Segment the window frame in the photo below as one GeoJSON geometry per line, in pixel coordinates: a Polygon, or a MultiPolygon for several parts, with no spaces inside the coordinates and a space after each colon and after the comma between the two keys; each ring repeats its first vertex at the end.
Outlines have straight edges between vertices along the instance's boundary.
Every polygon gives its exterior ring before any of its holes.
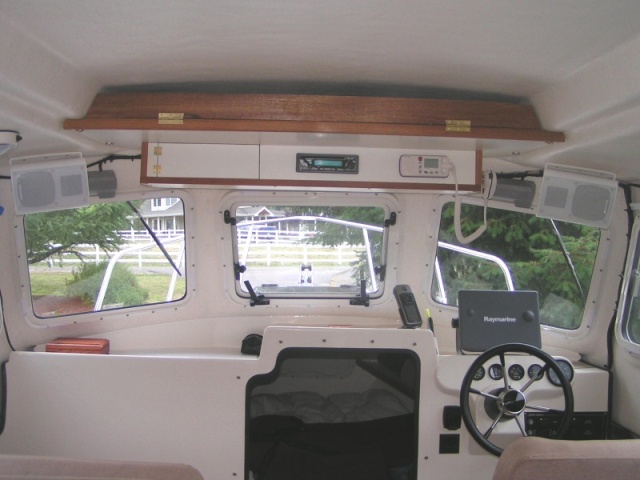
{"type": "MultiPolygon", "coordinates": [[[[279,206],[331,206],[376,207],[384,210],[386,220],[391,213],[400,211],[397,199],[390,194],[365,192],[316,192],[286,191],[282,192],[270,191],[268,192],[234,192],[224,197],[222,214],[227,210],[233,218],[238,207],[250,205],[279,206]]],[[[339,296],[315,294],[305,296],[287,293],[266,296],[270,301],[270,305],[280,306],[311,305],[341,305],[352,300],[354,296],[341,295],[339,296]]],[[[225,253],[225,258],[232,260],[226,264],[228,284],[233,286],[233,298],[236,302],[244,304],[251,300],[250,294],[244,290],[236,278],[234,265],[238,258],[237,232],[235,225],[226,224],[231,239],[225,253]]],[[[387,266],[397,261],[397,249],[392,247],[398,243],[398,226],[389,226],[383,238],[381,258],[387,266]]],[[[378,278],[379,288],[378,294],[368,296],[371,305],[382,303],[388,298],[391,289],[386,287],[395,283],[395,269],[386,269],[383,282],[378,278]]]]}
{"type": "Polygon", "coordinates": [[[634,221],[631,231],[628,249],[628,254],[626,262],[621,290],[618,313],[616,320],[616,338],[626,351],[636,356],[640,356],[640,339],[635,342],[629,333],[630,326],[629,323],[632,297],[631,292],[633,275],[640,267],[640,204],[632,204],[631,207],[634,212],[634,221]]]}
{"type": "Polygon", "coordinates": [[[178,198],[183,201],[185,242],[185,293],[182,298],[174,301],[151,303],[142,305],[79,313],[68,314],[49,317],[40,317],[34,313],[29,266],[27,261],[26,238],[24,215],[15,215],[14,220],[14,229],[16,236],[16,243],[18,254],[18,271],[20,282],[20,292],[25,320],[31,325],[37,327],[51,327],[107,320],[111,318],[122,318],[124,312],[128,315],[150,310],[159,311],[166,309],[176,309],[191,300],[192,286],[195,280],[193,269],[187,267],[187,258],[189,264],[194,264],[195,249],[190,243],[190,236],[186,234],[193,229],[193,216],[187,212],[193,211],[193,200],[185,190],[168,190],[166,191],[140,192],[129,192],[125,194],[117,194],[113,197],[108,199],[91,198],[90,204],[121,203],[129,201],[146,200],[152,200],[158,198],[178,198]]]}
{"type": "MultiPolygon", "coordinates": [[[[552,336],[562,340],[570,339],[575,340],[583,338],[588,335],[594,325],[596,313],[595,309],[586,307],[595,303],[600,291],[599,285],[602,281],[605,261],[609,248],[610,242],[606,237],[605,230],[601,229],[600,239],[594,261],[593,269],[589,291],[585,300],[585,308],[582,315],[582,321],[579,327],[575,329],[567,329],[551,325],[541,324],[541,330],[544,334],[552,336]]],[[[487,200],[487,208],[518,212],[535,216],[535,207],[529,208],[519,208],[507,202],[487,200]]],[[[443,195],[434,203],[434,207],[438,212],[438,224],[435,228],[434,238],[439,239],[440,223],[445,205],[455,201],[455,195],[443,195]]],[[[435,261],[437,253],[437,245],[434,245],[434,251],[429,254],[427,273],[427,281],[430,285],[436,268],[435,261]]],[[[484,206],[485,200],[479,196],[465,196],[460,199],[463,204],[469,204],[477,206],[484,206]]],[[[453,317],[457,317],[458,307],[453,305],[447,305],[439,303],[429,295],[430,302],[444,311],[452,311],[453,317]]]]}

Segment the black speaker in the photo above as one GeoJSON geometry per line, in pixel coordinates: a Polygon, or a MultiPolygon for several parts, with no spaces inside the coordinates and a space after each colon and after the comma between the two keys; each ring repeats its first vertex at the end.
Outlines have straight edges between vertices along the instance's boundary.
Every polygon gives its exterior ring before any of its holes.
{"type": "Polygon", "coordinates": [[[548,164],[545,169],[538,208],[537,216],[541,217],[604,228],[608,228],[615,201],[618,185],[614,174],[593,170],[568,167],[548,164]]]}

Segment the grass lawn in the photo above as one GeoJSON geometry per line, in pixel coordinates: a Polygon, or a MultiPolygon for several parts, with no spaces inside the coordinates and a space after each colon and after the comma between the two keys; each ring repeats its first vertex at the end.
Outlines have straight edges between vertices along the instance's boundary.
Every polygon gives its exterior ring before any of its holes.
{"type": "MultiPolygon", "coordinates": [[[[34,297],[51,296],[66,297],[66,282],[71,280],[72,276],[70,272],[52,272],[30,272],[32,295],[34,297]]],[[[138,282],[141,287],[149,292],[148,303],[155,303],[165,301],[169,284],[170,277],[166,275],[143,274],[136,276],[138,282]]],[[[173,298],[175,300],[182,298],[186,292],[185,279],[180,276],[177,280],[173,298]]]]}

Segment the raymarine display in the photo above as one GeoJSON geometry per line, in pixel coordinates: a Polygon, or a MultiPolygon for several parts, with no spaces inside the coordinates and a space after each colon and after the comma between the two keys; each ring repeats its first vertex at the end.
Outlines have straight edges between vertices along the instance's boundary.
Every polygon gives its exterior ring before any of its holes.
{"type": "Polygon", "coordinates": [[[482,352],[497,345],[508,343],[522,343],[541,348],[541,340],[539,314],[538,293],[534,291],[462,290],[458,295],[459,317],[459,347],[464,352],[482,352]]]}

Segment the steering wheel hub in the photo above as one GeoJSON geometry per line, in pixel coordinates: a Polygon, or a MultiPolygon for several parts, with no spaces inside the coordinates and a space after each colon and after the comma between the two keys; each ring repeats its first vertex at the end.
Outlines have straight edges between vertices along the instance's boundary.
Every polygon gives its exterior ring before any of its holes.
{"type": "Polygon", "coordinates": [[[497,401],[499,408],[505,415],[515,417],[524,411],[526,406],[526,398],[524,394],[518,390],[512,389],[513,390],[508,390],[502,393],[497,401]]]}

